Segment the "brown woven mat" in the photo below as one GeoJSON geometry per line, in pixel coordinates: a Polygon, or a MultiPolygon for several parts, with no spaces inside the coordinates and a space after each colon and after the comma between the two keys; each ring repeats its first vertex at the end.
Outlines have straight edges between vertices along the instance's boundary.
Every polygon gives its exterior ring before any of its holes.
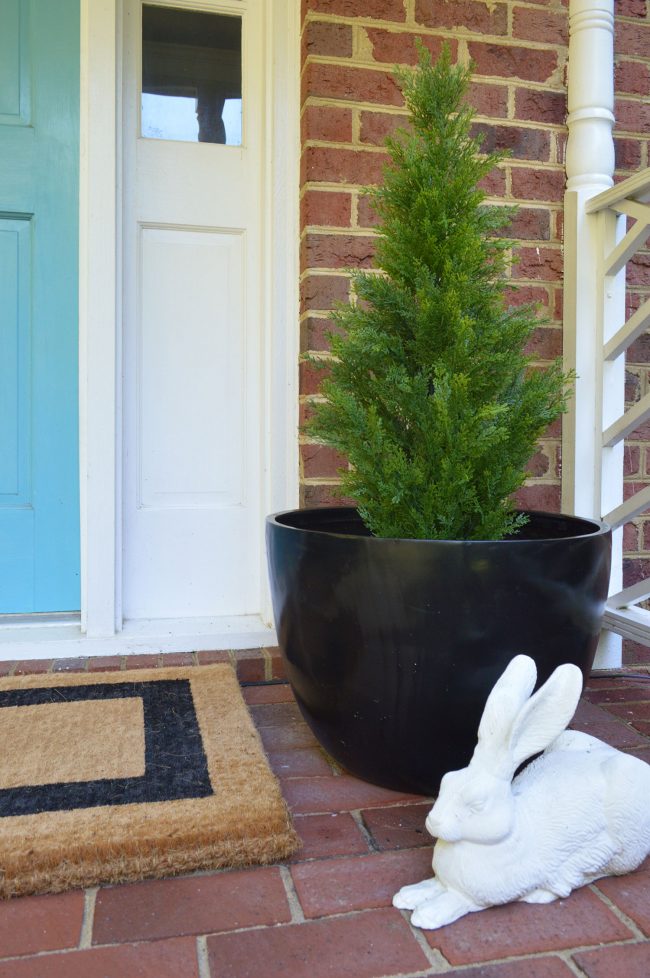
{"type": "Polygon", "coordinates": [[[271,772],[231,666],[222,665],[100,674],[47,674],[0,679],[0,896],[12,896],[182,873],[197,870],[277,861],[296,849],[297,839],[276,779],[271,772]]]}

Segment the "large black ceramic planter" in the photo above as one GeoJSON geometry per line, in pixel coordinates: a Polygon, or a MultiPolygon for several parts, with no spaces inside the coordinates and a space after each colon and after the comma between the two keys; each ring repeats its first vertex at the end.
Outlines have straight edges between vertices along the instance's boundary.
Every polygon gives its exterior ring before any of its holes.
{"type": "Polygon", "coordinates": [[[440,541],[374,538],[368,534],[354,509],[340,507],[282,512],[267,519],[267,549],[276,627],[290,682],[304,716],[324,748],[349,771],[378,785],[427,794],[436,793],[442,774],[467,764],[474,746],[479,719],[489,691],[512,657],[523,652],[535,659],[541,684],[561,662],[575,662],[587,676],[595,653],[609,580],[611,531],[603,524],[561,515],[534,513],[519,537],[503,541],[440,541]]]}

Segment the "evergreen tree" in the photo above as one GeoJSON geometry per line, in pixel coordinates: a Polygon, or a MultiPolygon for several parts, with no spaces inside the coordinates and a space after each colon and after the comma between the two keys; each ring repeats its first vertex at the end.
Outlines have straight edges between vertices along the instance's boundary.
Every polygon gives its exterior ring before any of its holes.
{"type": "Polygon", "coordinates": [[[391,162],[385,169],[383,185],[370,191],[380,222],[375,272],[354,273],[355,304],[339,307],[333,318],[342,331],[331,334],[330,376],[320,384],[324,400],[317,403],[306,428],[310,435],[340,451],[352,466],[342,472],[341,492],[352,496],[367,527],[377,536],[440,539],[499,539],[516,531],[525,521],[508,498],[524,482],[526,465],[543,431],[564,410],[568,377],[557,362],[544,370],[531,368],[523,349],[538,321],[531,307],[505,308],[509,242],[497,235],[512,219],[514,208],[487,205],[478,184],[502,158],[501,154],[481,154],[481,140],[471,137],[472,111],[464,102],[472,70],[453,65],[447,45],[435,64],[421,43],[417,69],[396,72],[410,115],[411,129],[386,140],[391,162]]]}

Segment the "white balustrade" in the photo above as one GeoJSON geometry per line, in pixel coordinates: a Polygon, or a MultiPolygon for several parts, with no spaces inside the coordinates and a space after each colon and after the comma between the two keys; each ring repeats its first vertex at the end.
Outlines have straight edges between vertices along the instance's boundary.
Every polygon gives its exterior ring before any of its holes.
{"type": "Polygon", "coordinates": [[[615,527],[609,601],[596,666],[611,667],[621,663],[621,634],[650,645],[650,612],[630,607],[650,596],[650,581],[622,591],[622,524],[650,507],[650,487],[623,501],[623,454],[625,437],[650,417],[650,394],[625,412],[625,351],[650,324],[650,299],[625,322],[625,264],[650,235],[650,169],[614,186],[613,103],[613,0],[570,0],[569,16],[570,24],[568,98],[567,190],[565,196],[565,245],[564,334],[565,366],[576,371],[575,395],[564,424],[562,510],[593,518],[604,518],[615,527]]]}

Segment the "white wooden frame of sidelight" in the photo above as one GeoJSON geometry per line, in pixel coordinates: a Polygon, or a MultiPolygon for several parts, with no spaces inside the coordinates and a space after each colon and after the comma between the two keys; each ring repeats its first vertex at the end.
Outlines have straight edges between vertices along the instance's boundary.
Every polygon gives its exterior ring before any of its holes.
{"type": "Polygon", "coordinates": [[[633,606],[650,595],[650,580],[622,590],[623,525],[650,506],[650,487],[623,501],[623,464],[624,438],[650,417],[650,395],[625,412],[625,350],[650,324],[650,299],[625,322],[625,264],[650,236],[650,169],[613,186],[614,146],[612,137],[614,97],[613,84],[613,0],[570,0],[569,101],[567,160],[567,189],[565,197],[565,287],[564,310],[565,365],[577,371],[575,396],[563,431],[563,510],[606,520],[614,529],[610,591],[596,666],[612,668],[621,664],[621,636],[650,645],[650,612],[633,606]],[[626,232],[627,218],[634,222],[626,232]]]}
{"type": "MultiPolygon", "coordinates": [[[[270,597],[266,588],[260,598],[261,615],[242,618],[121,622],[121,389],[120,385],[121,331],[121,0],[81,0],[80,341],[81,618],[73,622],[56,615],[42,623],[20,621],[0,628],[0,660],[141,652],[254,647],[274,643],[270,597]]],[[[263,336],[265,444],[263,502],[264,513],[260,513],[260,560],[264,558],[263,514],[298,505],[298,316],[299,54],[299,1],[275,0],[267,5],[270,26],[266,33],[266,58],[273,71],[273,86],[267,86],[266,116],[268,123],[265,197],[268,203],[265,249],[268,260],[265,271],[266,323],[263,336]]],[[[175,0],[175,6],[209,9],[201,0],[175,0]]]]}

